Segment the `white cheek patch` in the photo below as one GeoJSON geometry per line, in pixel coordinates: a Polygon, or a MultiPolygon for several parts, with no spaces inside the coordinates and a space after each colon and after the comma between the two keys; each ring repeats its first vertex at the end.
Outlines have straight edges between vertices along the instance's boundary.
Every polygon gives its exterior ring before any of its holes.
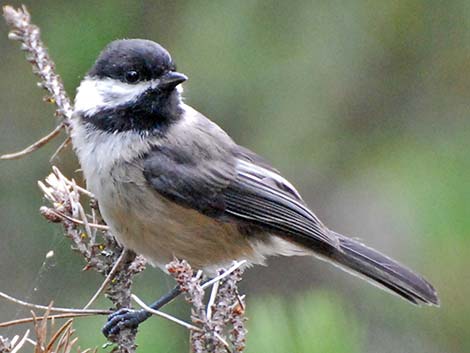
{"type": "Polygon", "coordinates": [[[160,83],[158,79],[149,81],[141,82],[134,84],[125,83],[111,78],[97,79],[86,77],[81,83],[77,90],[75,101],[75,113],[83,115],[91,115],[100,110],[114,108],[121,105],[133,102],[143,93],[150,88],[154,88],[160,83]]]}

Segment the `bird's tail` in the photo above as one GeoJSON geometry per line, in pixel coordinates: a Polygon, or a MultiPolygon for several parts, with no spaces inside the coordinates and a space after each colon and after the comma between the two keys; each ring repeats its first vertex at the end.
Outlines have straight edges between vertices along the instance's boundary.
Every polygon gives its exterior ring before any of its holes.
{"type": "Polygon", "coordinates": [[[340,250],[335,250],[326,256],[326,260],[331,261],[342,269],[352,273],[372,283],[397,295],[414,304],[419,305],[425,304],[439,306],[439,299],[436,291],[432,285],[422,277],[394,260],[367,246],[354,239],[335,233],[339,240],[339,244],[340,250]]]}

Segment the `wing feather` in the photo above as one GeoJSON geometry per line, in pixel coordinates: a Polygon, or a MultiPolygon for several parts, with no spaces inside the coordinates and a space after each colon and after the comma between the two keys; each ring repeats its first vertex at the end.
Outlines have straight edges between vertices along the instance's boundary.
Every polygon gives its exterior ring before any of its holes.
{"type": "Polygon", "coordinates": [[[144,164],[144,175],[151,186],[163,196],[185,207],[196,209],[207,216],[252,224],[267,231],[275,233],[297,242],[312,246],[324,246],[339,247],[338,239],[307,207],[294,187],[263,159],[247,149],[238,147],[228,158],[198,160],[188,153],[181,159],[182,153],[159,148],[148,155],[144,164]]]}
{"type": "Polygon", "coordinates": [[[273,170],[267,170],[263,173],[264,168],[257,165],[252,166],[245,161],[240,161],[237,165],[237,178],[223,192],[227,213],[233,213],[242,218],[246,218],[259,225],[267,227],[276,232],[285,233],[293,237],[301,237],[307,242],[311,240],[330,245],[336,248],[340,245],[336,237],[306,206],[293,186],[277,173],[273,178],[273,170]]]}

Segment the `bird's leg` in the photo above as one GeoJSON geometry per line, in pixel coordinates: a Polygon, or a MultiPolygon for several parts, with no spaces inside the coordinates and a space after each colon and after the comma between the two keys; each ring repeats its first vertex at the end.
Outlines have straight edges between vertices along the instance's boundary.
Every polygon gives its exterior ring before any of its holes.
{"type": "MultiPolygon", "coordinates": [[[[123,329],[136,329],[138,325],[150,317],[152,314],[143,309],[137,310],[122,308],[111,314],[108,318],[108,320],[102,330],[103,334],[107,337],[116,335],[123,329]]],[[[151,308],[158,311],[159,309],[173,300],[182,292],[179,286],[177,286],[168,293],[160,298],[149,306],[151,308]]]]}

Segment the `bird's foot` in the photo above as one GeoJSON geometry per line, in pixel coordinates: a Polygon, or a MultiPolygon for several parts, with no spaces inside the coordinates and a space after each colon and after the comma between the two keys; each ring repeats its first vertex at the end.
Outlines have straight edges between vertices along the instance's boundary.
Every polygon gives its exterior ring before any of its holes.
{"type": "Polygon", "coordinates": [[[144,310],[135,310],[126,308],[122,308],[108,316],[108,321],[104,326],[102,330],[103,333],[107,338],[111,336],[118,335],[121,330],[128,329],[136,329],[140,324],[151,316],[151,314],[144,310]]]}
{"type": "MultiPolygon", "coordinates": [[[[118,334],[122,329],[137,329],[140,323],[141,323],[153,315],[145,310],[134,310],[126,308],[122,308],[108,316],[108,320],[102,330],[103,333],[107,338],[118,334]]],[[[152,304],[149,307],[155,310],[159,310],[162,307],[170,302],[178,296],[182,292],[178,285],[175,288],[152,304]]]]}

